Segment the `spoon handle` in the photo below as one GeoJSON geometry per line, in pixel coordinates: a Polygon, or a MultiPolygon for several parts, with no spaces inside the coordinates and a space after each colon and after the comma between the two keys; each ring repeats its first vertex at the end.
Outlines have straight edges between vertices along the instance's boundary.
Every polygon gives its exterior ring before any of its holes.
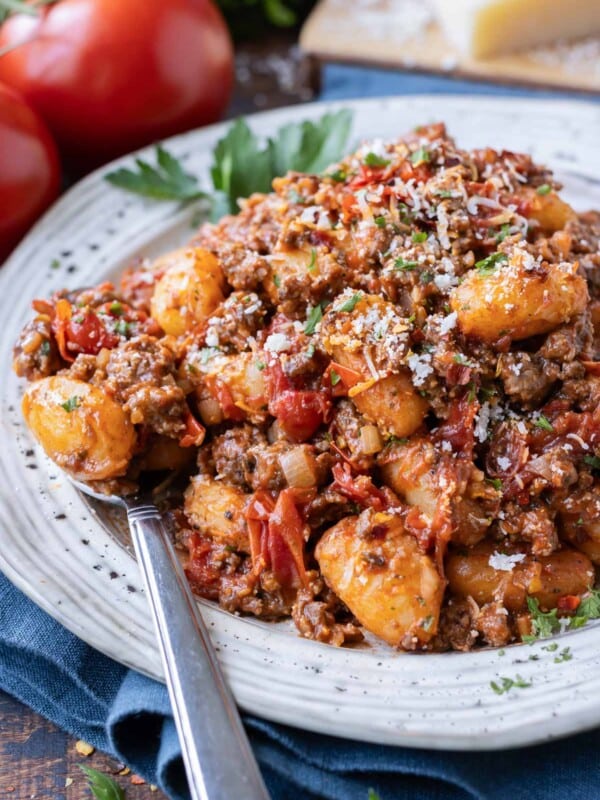
{"type": "Polygon", "coordinates": [[[151,504],[128,508],[128,519],[155,626],[172,708],[182,750],[192,800],[270,800],[259,771],[230,691],[226,684],[207,631],[158,509],[151,504]]]}

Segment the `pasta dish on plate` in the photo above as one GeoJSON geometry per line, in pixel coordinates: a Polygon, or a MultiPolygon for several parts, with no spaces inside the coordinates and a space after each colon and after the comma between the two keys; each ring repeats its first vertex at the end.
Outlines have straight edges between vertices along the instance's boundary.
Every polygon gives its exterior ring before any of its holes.
{"type": "Polygon", "coordinates": [[[600,325],[600,213],[577,214],[562,198],[550,171],[518,152],[460,149],[438,123],[391,141],[372,140],[320,175],[289,173],[273,182],[273,191],[241,201],[241,212],[200,228],[188,246],[126,270],[118,287],[108,282],[34,301],[35,318],[26,325],[15,347],[14,370],[29,381],[23,400],[24,419],[50,458],[73,477],[106,492],[134,493],[139,475],[145,470],[188,469],[191,476],[181,505],[170,512],[193,591],[233,612],[271,619],[292,618],[302,636],[338,646],[362,640],[365,630],[401,650],[469,650],[479,645],[501,646],[540,634],[540,618],[561,629],[576,624],[591,596],[600,555],[600,365],[595,326],[600,325]]]}

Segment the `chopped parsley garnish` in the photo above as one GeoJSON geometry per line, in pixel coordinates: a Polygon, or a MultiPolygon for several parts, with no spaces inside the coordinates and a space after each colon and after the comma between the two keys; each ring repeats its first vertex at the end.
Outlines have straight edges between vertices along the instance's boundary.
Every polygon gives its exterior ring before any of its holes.
{"type": "Polygon", "coordinates": [[[506,237],[510,235],[510,226],[507,222],[501,226],[500,231],[495,235],[496,242],[501,243],[506,237]]]}
{"type": "Polygon", "coordinates": [[[120,318],[116,323],[114,327],[115,332],[125,337],[129,335],[131,328],[131,323],[128,322],[120,318]]]}
{"type": "MultiPolygon", "coordinates": [[[[537,600],[532,597],[527,597],[527,605],[531,616],[532,634],[521,637],[525,643],[531,643],[538,639],[546,638],[555,633],[561,632],[566,629],[576,629],[584,626],[589,620],[600,618],[600,590],[591,589],[582,599],[574,614],[570,616],[566,616],[559,620],[556,608],[548,612],[541,611],[537,600]]],[[[556,650],[548,644],[548,649],[556,650]]]]}
{"type": "Polygon", "coordinates": [[[306,202],[305,198],[293,187],[288,190],[287,195],[287,199],[292,203],[301,204],[305,204],[306,202]]]}
{"type": "Polygon", "coordinates": [[[554,430],[552,424],[545,416],[541,415],[534,421],[534,425],[546,431],[552,432],[554,430]]]}
{"type": "Polygon", "coordinates": [[[477,262],[476,261],[475,267],[480,274],[487,275],[492,274],[497,266],[508,261],[508,256],[504,253],[496,252],[477,262]]]}
{"type": "Polygon", "coordinates": [[[386,446],[390,446],[394,444],[399,444],[404,445],[408,443],[409,439],[405,437],[401,438],[391,435],[386,442],[386,446]]]}
{"type": "Polygon", "coordinates": [[[308,315],[304,328],[304,333],[308,335],[314,334],[316,327],[321,321],[323,316],[321,306],[317,305],[311,309],[308,315]]]}
{"type": "Polygon", "coordinates": [[[121,302],[117,301],[113,301],[109,307],[111,314],[118,316],[122,315],[123,311],[123,307],[121,302]]]}
{"type": "Polygon", "coordinates": [[[311,253],[311,258],[310,263],[309,263],[307,268],[310,272],[314,272],[316,270],[316,266],[317,252],[315,248],[312,248],[311,253]]]}
{"type": "Polygon", "coordinates": [[[61,263],[58,258],[54,258],[50,263],[50,268],[54,270],[59,269],[61,265],[61,263]]]}
{"type": "Polygon", "coordinates": [[[543,196],[548,195],[552,190],[552,188],[548,183],[540,185],[536,190],[536,194],[543,196]]]}
{"type": "Polygon", "coordinates": [[[475,368],[475,364],[469,361],[468,358],[461,353],[455,353],[453,357],[453,361],[458,364],[464,366],[471,368],[475,368]]]}
{"type": "Polygon", "coordinates": [[[570,647],[565,647],[554,659],[554,663],[561,663],[572,660],[573,656],[570,650],[570,647]]]}
{"type": "Polygon", "coordinates": [[[500,684],[494,681],[490,681],[490,686],[495,693],[499,695],[505,694],[514,688],[527,688],[532,686],[532,682],[526,682],[520,675],[516,675],[515,679],[507,677],[500,677],[500,684]]]}
{"type": "Polygon", "coordinates": [[[549,652],[555,652],[558,648],[559,647],[558,643],[554,642],[551,643],[541,648],[541,649],[546,651],[549,652]]]}
{"type": "Polygon", "coordinates": [[[425,271],[421,273],[420,278],[420,283],[424,285],[431,283],[433,280],[433,275],[430,271],[425,271]]]}
{"type": "Polygon", "coordinates": [[[486,480],[491,486],[498,491],[502,491],[503,486],[502,481],[501,479],[497,478],[487,478],[486,480]]]}
{"type": "Polygon", "coordinates": [[[416,243],[422,243],[426,241],[429,235],[425,232],[413,232],[411,237],[413,242],[416,243]]]}
{"type": "Polygon", "coordinates": [[[343,182],[346,180],[347,176],[346,172],[341,169],[334,170],[336,171],[325,173],[324,176],[325,178],[329,178],[337,182],[343,182]]]}
{"type": "Polygon", "coordinates": [[[527,597],[527,605],[531,616],[532,634],[528,635],[522,637],[523,641],[529,643],[541,638],[547,638],[560,630],[560,623],[557,616],[557,609],[555,608],[548,612],[541,611],[538,601],[532,597],[527,597]]]}
{"type": "Polygon", "coordinates": [[[220,353],[219,349],[215,347],[204,347],[199,350],[200,360],[203,365],[207,365],[208,361],[220,353]]]}
{"type": "Polygon", "coordinates": [[[40,351],[41,355],[46,356],[50,354],[51,348],[50,341],[48,340],[44,340],[41,345],[40,347],[40,351]]]}
{"type": "Polygon", "coordinates": [[[410,161],[415,165],[425,162],[430,162],[430,154],[424,147],[420,147],[410,155],[410,161]]]}
{"type": "Polygon", "coordinates": [[[415,269],[418,265],[418,261],[412,261],[406,260],[402,257],[400,257],[395,260],[394,265],[396,269],[404,271],[409,271],[415,269]]]}
{"type": "Polygon", "coordinates": [[[60,404],[63,409],[70,414],[74,410],[80,406],[81,397],[75,395],[70,398],[65,402],[60,404]]]}
{"type": "Polygon", "coordinates": [[[586,455],[583,459],[584,463],[590,466],[594,469],[600,469],[600,458],[596,456],[586,455]]]}
{"type": "Polygon", "coordinates": [[[336,386],[340,381],[341,377],[335,370],[331,369],[330,374],[330,382],[332,387],[336,386]]]}
{"type": "Polygon", "coordinates": [[[260,361],[256,361],[255,364],[256,368],[260,371],[264,370],[266,366],[265,362],[260,361]]]}
{"type": "Polygon", "coordinates": [[[374,218],[374,222],[377,227],[385,227],[386,223],[386,220],[384,216],[381,215],[374,218]]]}
{"type": "Polygon", "coordinates": [[[385,157],[380,156],[373,152],[369,152],[364,159],[364,164],[369,167],[378,168],[382,168],[387,166],[391,163],[390,160],[383,158],[385,157]]]}
{"type": "Polygon", "coordinates": [[[453,193],[451,191],[447,190],[439,190],[434,193],[441,198],[446,199],[451,198],[453,197],[453,193]]]}
{"type": "Polygon", "coordinates": [[[274,285],[278,288],[280,288],[281,284],[281,280],[279,276],[280,275],[274,274],[273,277],[273,281],[274,285]]]}
{"type": "Polygon", "coordinates": [[[352,312],[356,306],[362,298],[363,294],[360,290],[359,292],[357,292],[351,297],[346,300],[339,306],[335,310],[339,312],[352,312]]]}

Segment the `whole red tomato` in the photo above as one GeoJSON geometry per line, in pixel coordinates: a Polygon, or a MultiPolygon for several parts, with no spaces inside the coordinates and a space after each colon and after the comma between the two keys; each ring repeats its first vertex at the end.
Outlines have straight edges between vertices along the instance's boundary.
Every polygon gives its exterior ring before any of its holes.
{"type": "Polygon", "coordinates": [[[59,0],[53,4],[38,7],[39,14],[31,16],[19,14],[9,17],[0,30],[0,48],[14,48],[0,58],[0,80],[18,89],[45,119],[60,146],[68,156],[81,163],[97,163],[162,138],[218,119],[228,104],[233,81],[233,48],[227,28],[219,12],[209,0],[59,0]]]}
{"type": "Polygon", "coordinates": [[[38,116],[16,92],[0,84],[0,264],[33,222],[57,196],[60,184],[60,169],[56,147],[45,125],[38,116]]]}

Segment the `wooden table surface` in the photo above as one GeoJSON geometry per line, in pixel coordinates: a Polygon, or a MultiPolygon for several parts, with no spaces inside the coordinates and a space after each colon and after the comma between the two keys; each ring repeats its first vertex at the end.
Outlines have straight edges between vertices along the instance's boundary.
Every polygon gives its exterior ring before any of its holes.
{"type": "MultiPolygon", "coordinates": [[[[165,800],[165,795],[128,772],[123,764],[99,752],[86,756],[77,751],[83,745],[11,697],[0,691],[0,800],[87,800],[91,797],[86,780],[77,765],[82,763],[112,776],[126,791],[127,800],[165,800]]],[[[238,45],[236,59],[236,87],[229,117],[312,100],[318,85],[318,72],[314,62],[301,56],[296,45],[296,35],[291,33],[266,34],[258,43],[238,45]]]]}

